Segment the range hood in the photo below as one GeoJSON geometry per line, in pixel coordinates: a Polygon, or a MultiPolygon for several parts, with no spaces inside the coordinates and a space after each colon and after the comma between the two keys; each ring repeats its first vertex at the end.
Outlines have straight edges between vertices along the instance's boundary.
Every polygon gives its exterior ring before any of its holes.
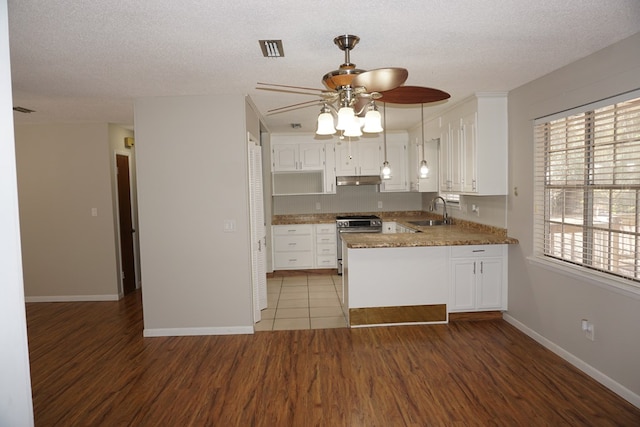
{"type": "Polygon", "coordinates": [[[377,185],[381,184],[381,177],[378,175],[368,175],[364,176],[340,176],[336,177],[336,186],[347,186],[370,185],[377,185]]]}

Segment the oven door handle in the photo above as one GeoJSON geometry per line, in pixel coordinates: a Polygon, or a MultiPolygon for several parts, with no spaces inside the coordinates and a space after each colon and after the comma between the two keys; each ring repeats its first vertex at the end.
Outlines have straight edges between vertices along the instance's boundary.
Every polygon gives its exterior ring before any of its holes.
{"type": "Polygon", "coordinates": [[[382,231],[381,227],[355,227],[353,228],[344,228],[338,229],[338,233],[381,233],[382,231]]]}

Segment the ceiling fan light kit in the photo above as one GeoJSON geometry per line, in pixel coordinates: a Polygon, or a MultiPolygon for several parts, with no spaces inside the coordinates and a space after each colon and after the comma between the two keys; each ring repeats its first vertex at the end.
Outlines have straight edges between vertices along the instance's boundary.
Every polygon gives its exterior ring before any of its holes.
{"type": "MultiPolygon", "coordinates": [[[[336,70],[326,73],[321,80],[328,90],[274,84],[270,85],[278,88],[299,89],[318,92],[320,99],[269,110],[269,113],[288,111],[295,108],[302,108],[313,105],[323,105],[317,120],[317,135],[332,135],[341,130],[341,137],[358,137],[365,133],[380,133],[384,131],[380,114],[377,110],[375,101],[403,104],[421,104],[449,99],[450,94],[437,89],[414,86],[402,86],[408,77],[408,71],[404,68],[397,67],[381,68],[368,71],[357,68],[350,58],[350,51],[361,41],[358,36],[346,34],[334,37],[334,42],[344,53],[344,63],[336,70]],[[334,114],[337,118],[337,124],[333,124],[334,114]],[[359,119],[364,114],[364,120],[359,119]]],[[[286,91],[282,89],[266,88],[258,89],[286,91]]]]}

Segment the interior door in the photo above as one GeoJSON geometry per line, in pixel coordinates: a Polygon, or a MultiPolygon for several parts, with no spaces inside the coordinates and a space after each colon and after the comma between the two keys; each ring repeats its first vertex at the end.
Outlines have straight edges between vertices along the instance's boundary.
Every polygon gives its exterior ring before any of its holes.
{"type": "Polygon", "coordinates": [[[248,133],[248,160],[250,195],[251,252],[252,268],[252,283],[254,318],[254,322],[261,321],[261,310],[267,308],[266,269],[266,229],[264,219],[263,188],[262,181],[262,158],[261,147],[257,139],[248,133]]]}
{"type": "Polygon", "coordinates": [[[120,247],[122,274],[123,292],[125,295],[132,292],[136,289],[134,243],[133,234],[135,231],[133,227],[131,197],[130,175],[129,168],[129,157],[125,155],[116,154],[117,178],[118,213],[119,223],[120,247]]]}

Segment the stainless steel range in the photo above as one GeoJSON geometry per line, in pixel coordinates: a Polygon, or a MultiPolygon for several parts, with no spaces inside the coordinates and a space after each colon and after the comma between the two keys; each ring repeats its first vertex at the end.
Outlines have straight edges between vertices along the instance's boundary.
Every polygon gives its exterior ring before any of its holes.
{"type": "Polygon", "coordinates": [[[336,216],[337,244],[337,250],[338,272],[341,276],[343,270],[342,261],[342,246],[341,233],[382,233],[382,220],[378,217],[374,215],[354,215],[352,216],[336,216]]]}

